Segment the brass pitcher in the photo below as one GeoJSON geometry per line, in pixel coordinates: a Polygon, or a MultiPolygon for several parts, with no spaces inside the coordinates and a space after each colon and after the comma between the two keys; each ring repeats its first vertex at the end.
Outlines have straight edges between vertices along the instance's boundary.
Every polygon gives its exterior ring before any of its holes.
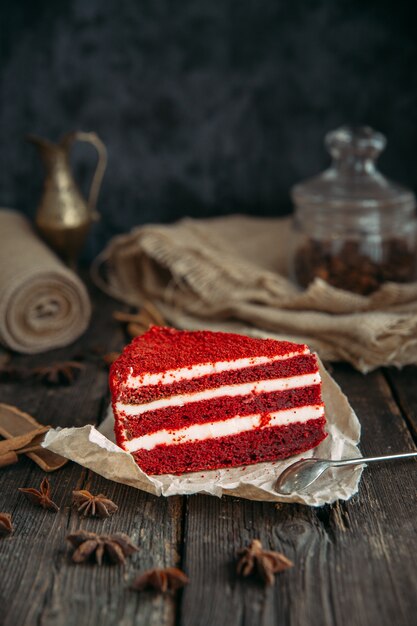
{"type": "Polygon", "coordinates": [[[42,197],[37,210],[35,221],[38,229],[44,238],[50,245],[71,267],[75,268],[78,257],[92,223],[100,218],[95,208],[107,161],[107,152],[105,146],[96,134],[91,132],[71,132],[64,135],[57,144],[33,135],[28,135],[27,140],[37,146],[46,172],[42,197]],[[91,143],[96,148],[98,155],[98,161],[91,185],[88,201],[83,198],[72,174],[69,158],[71,147],[76,140],[91,143]]]}

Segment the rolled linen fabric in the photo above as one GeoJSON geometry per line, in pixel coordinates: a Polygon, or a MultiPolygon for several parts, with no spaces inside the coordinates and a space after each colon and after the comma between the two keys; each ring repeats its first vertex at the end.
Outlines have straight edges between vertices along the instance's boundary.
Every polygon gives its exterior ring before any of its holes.
{"type": "Polygon", "coordinates": [[[67,268],[35,234],[29,222],[23,215],[9,209],[0,209],[0,342],[9,348],[27,354],[33,354],[68,345],[77,339],[87,328],[91,314],[91,304],[85,287],[76,274],[67,268]]]}

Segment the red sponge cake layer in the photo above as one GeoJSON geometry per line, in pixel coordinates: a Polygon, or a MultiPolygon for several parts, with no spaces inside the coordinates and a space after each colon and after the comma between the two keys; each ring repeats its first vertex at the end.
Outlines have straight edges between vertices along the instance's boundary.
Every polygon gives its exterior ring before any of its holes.
{"type": "Polygon", "coordinates": [[[246,465],[286,458],[303,452],[318,445],[324,438],[322,432],[325,422],[324,417],[304,424],[295,424],[287,426],[258,430],[207,441],[196,441],[173,446],[158,446],[151,451],[143,450],[136,451],[133,455],[139,466],[148,474],[159,474],[163,473],[180,474],[185,472],[211,470],[242,465],[242,459],[246,465]]]}
{"type": "Polygon", "coordinates": [[[227,333],[178,331],[173,329],[152,327],[148,332],[134,340],[112,366],[110,377],[117,443],[132,454],[144,472],[152,474],[187,472],[238,466],[282,458],[302,452],[317,445],[326,437],[324,408],[321,397],[321,382],[316,359],[305,345],[271,340],[263,340],[227,333]]]}
{"type": "MultiPolygon", "coordinates": [[[[129,375],[124,392],[122,390],[119,400],[137,404],[149,404],[153,401],[168,397],[191,394],[207,389],[213,389],[227,385],[235,385],[242,381],[247,382],[256,382],[260,380],[282,378],[288,378],[295,375],[313,373],[317,371],[317,362],[314,355],[308,354],[282,360],[276,360],[269,363],[253,366],[245,366],[243,373],[241,369],[234,369],[203,375],[190,379],[184,379],[166,383],[160,382],[150,385],[138,385],[135,379],[129,375]]],[[[191,371],[187,369],[187,374],[191,371]]]]}
{"type": "Polygon", "coordinates": [[[123,416],[123,426],[126,436],[129,440],[146,434],[156,432],[168,428],[174,431],[187,427],[191,424],[203,424],[231,418],[237,415],[244,416],[259,413],[266,416],[275,411],[311,405],[321,405],[321,392],[320,385],[316,384],[295,393],[291,390],[266,393],[255,393],[248,396],[222,397],[194,402],[181,406],[172,406],[142,413],[139,418],[135,415],[127,415],[119,403],[119,414],[123,416]]]}

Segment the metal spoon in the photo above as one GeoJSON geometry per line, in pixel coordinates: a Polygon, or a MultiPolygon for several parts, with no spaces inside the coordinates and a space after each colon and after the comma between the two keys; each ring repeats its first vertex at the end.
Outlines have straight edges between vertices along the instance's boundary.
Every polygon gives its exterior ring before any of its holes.
{"type": "Polygon", "coordinates": [[[334,467],[352,466],[366,464],[371,462],[386,461],[390,460],[417,457],[417,451],[411,453],[407,453],[365,458],[346,459],[338,460],[328,460],[313,458],[300,460],[287,467],[278,478],[275,484],[275,491],[280,494],[286,495],[303,490],[314,482],[329,468],[334,467]]]}

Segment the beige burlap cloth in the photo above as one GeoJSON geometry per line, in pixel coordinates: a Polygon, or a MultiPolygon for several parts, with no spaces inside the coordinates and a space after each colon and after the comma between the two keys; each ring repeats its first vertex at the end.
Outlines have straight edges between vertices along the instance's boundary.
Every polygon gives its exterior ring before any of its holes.
{"type": "Polygon", "coordinates": [[[91,312],[91,306],[87,292],[82,282],[73,272],[66,268],[36,235],[27,220],[21,214],[5,209],[0,209],[0,342],[10,348],[23,353],[37,353],[68,345],[81,335],[87,328],[91,312]]]}
{"type": "Polygon", "coordinates": [[[363,373],[383,365],[401,366],[417,362],[417,283],[405,285],[386,284],[371,296],[366,297],[335,289],[318,278],[306,291],[300,291],[286,277],[288,264],[290,224],[289,219],[262,219],[236,215],[227,217],[202,220],[185,219],[173,225],[149,225],[135,229],[129,234],[115,237],[95,262],[92,269],[94,279],[105,290],[126,303],[140,305],[145,297],[155,301],[168,321],[179,328],[230,330],[261,337],[285,338],[306,343],[325,360],[350,362],[363,373]]]}

